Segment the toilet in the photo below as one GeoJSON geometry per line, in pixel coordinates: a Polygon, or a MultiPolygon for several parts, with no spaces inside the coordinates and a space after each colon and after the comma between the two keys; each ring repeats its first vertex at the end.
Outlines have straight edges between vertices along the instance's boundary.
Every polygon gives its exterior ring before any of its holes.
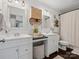
{"type": "Polygon", "coordinates": [[[63,50],[66,50],[66,47],[70,44],[68,42],[61,40],[59,42],[59,48],[63,50]]]}

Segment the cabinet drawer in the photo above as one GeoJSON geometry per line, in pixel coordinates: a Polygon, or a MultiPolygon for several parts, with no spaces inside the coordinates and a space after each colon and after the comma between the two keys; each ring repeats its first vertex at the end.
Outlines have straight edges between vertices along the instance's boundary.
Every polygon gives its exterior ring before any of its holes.
{"type": "Polygon", "coordinates": [[[32,39],[18,39],[10,41],[5,41],[5,43],[2,43],[0,46],[1,47],[2,45],[2,48],[0,48],[1,49],[13,47],[19,46],[25,44],[32,43],[32,39]]]}
{"type": "Polygon", "coordinates": [[[26,55],[27,54],[31,54],[32,52],[32,44],[27,44],[29,45],[24,45],[19,47],[19,56],[26,55]]]}

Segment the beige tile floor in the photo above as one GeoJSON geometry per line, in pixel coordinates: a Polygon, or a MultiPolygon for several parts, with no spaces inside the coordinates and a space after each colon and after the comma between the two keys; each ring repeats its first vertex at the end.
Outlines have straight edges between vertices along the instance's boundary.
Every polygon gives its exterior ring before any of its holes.
{"type": "Polygon", "coordinates": [[[58,55],[59,56],[57,56],[53,59],[64,59],[64,58],[58,55]]]}

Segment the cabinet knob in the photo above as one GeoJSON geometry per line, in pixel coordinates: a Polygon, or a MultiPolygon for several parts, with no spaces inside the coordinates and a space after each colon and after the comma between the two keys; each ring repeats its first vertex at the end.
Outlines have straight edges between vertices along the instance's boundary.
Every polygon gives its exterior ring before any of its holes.
{"type": "Polygon", "coordinates": [[[4,43],[5,41],[5,39],[1,39],[3,40],[0,40],[0,42],[4,43]]]}

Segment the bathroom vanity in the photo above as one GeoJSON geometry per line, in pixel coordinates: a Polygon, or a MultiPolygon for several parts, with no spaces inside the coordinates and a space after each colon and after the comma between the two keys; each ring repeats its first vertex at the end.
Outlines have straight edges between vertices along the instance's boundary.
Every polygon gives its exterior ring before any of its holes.
{"type": "Polygon", "coordinates": [[[4,23],[3,28],[1,33],[0,31],[0,59],[32,59],[33,58],[32,53],[33,52],[32,49],[33,51],[32,46],[32,37],[28,35],[27,36],[24,32],[24,35],[22,35],[24,30],[25,30],[26,26],[25,28],[26,24],[26,20],[27,22],[26,17],[26,6],[25,1],[27,0],[0,0],[0,12],[3,16],[4,17],[0,19],[2,19],[4,23]]]}
{"type": "MultiPolygon", "coordinates": [[[[43,33],[43,35],[45,35],[45,37],[41,37],[41,38],[36,38],[33,40],[33,43],[35,43],[38,42],[39,43],[39,42],[43,42],[43,45],[44,45],[44,56],[49,57],[49,55],[51,55],[52,53],[54,53],[58,51],[58,42],[59,42],[59,35],[58,34],[54,34],[54,33],[48,33],[47,35],[46,33],[43,33]]],[[[40,49],[38,46],[38,49],[40,49]]],[[[42,50],[43,48],[41,48],[42,50]]],[[[38,52],[39,50],[37,50],[38,52]]],[[[40,52],[42,53],[41,51],[40,52]]],[[[40,46],[40,45],[39,45],[40,46]]]]}
{"type": "Polygon", "coordinates": [[[18,37],[11,36],[9,37],[5,36],[4,38],[0,38],[0,59],[32,59],[32,37],[28,35],[24,35],[20,36],[16,36],[18,37]]]}

